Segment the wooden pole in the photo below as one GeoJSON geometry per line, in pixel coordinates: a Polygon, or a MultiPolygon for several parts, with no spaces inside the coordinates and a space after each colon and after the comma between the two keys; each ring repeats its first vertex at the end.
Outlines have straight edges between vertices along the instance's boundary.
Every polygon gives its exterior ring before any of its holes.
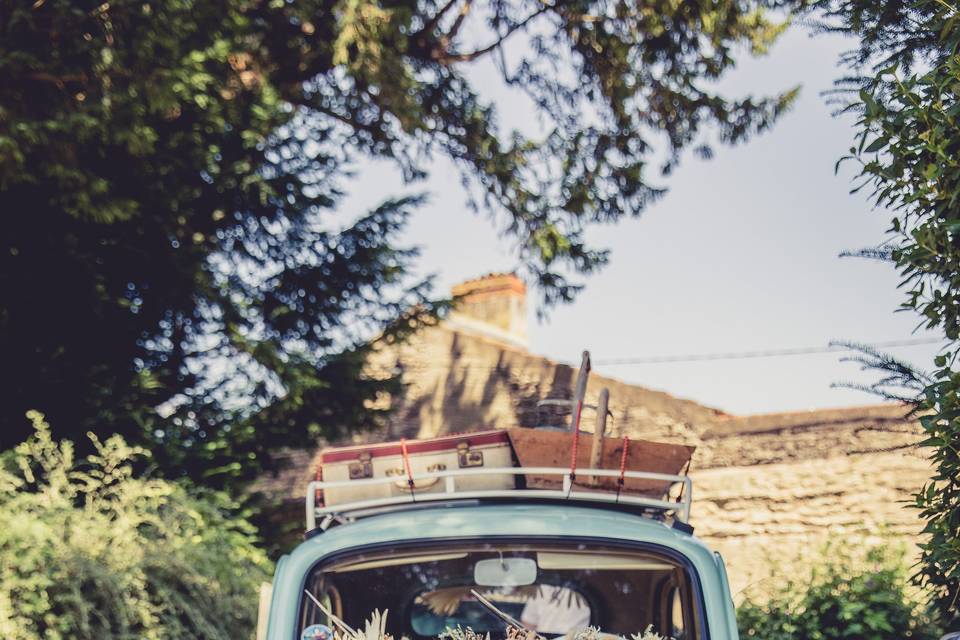
{"type": "Polygon", "coordinates": [[[576,479],[576,471],[578,463],[579,444],[580,434],[580,423],[588,378],[590,370],[590,359],[589,352],[585,350],[582,355],[582,360],[577,380],[574,396],[572,400],[571,405],[573,412],[571,418],[571,428],[573,432],[573,438],[571,450],[571,457],[569,478],[571,487],[576,479]]]}
{"type": "Polygon", "coordinates": [[[570,430],[576,432],[579,428],[579,423],[583,406],[589,374],[591,368],[589,351],[584,350],[582,354],[582,360],[578,374],[573,397],[571,401],[571,421],[570,430]]]}
{"type": "Polygon", "coordinates": [[[602,459],[609,400],[609,391],[606,387],[600,391],[596,412],[597,412],[597,419],[590,459],[590,468],[600,468],[602,459]]]}

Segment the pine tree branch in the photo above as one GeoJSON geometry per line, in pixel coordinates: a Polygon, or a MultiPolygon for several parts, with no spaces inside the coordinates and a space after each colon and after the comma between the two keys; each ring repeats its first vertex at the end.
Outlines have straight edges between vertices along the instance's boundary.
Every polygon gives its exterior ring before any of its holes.
{"type": "Polygon", "coordinates": [[[550,10],[555,8],[554,5],[545,5],[519,22],[512,26],[502,35],[489,45],[468,53],[444,53],[432,56],[437,61],[443,64],[448,64],[458,62],[469,62],[481,57],[500,47],[504,42],[516,32],[524,28],[532,21],[550,10]]]}

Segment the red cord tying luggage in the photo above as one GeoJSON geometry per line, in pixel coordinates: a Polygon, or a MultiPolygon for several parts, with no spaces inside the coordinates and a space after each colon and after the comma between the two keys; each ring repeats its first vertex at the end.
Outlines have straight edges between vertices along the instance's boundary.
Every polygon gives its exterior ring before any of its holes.
{"type": "MultiPolygon", "coordinates": [[[[322,463],[318,461],[315,476],[315,480],[320,483],[323,480],[322,463]]],[[[318,505],[324,503],[323,491],[321,489],[317,489],[315,493],[315,499],[318,505]]]]}
{"type": "Polygon", "coordinates": [[[620,464],[620,474],[618,480],[618,485],[622,488],[625,482],[625,475],[629,446],[629,438],[624,435],[620,464]]]}
{"type": "Polygon", "coordinates": [[[625,473],[627,464],[629,447],[630,442],[628,437],[624,436],[622,444],[622,449],[620,463],[620,474],[618,478],[618,483],[616,495],[616,501],[619,502],[620,496],[625,484],[625,473]]]}
{"type": "Polygon", "coordinates": [[[400,442],[402,459],[406,475],[407,475],[407,482],[411,493],[411,497],[415,500],[415,484],[411,468],[406,440],[405,438],[401,438],[400,442]]]}
{"type": "Polygon", "coordinates": [[[573,438],[570,469],[570,474],[571,484],[576,478],[577,463],[579,446],[580,426],[580,422],[583,404],[582,398],[578,403],[573,438]]]}

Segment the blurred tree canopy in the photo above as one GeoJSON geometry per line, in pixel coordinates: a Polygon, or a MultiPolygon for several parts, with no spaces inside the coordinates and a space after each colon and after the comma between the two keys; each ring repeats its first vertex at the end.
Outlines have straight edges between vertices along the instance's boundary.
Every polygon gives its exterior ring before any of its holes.
{"type": "Polygon", "coordinates": [[[920,327],[942,333],[946,344],[927,374],[886,355],[866,350],[860,362],[886,374],[872,389],[890,398],[913,403],[927,437],[921,444],[929,450],[935,473],[928,484],[916,493],[916,505],[925,521],[917,581],[932,593],[934,606],[950,631],[960,631],[960,128],[960,7],[946,0],[877,3],[863,0],[817,2],[824,11],[823,28],[856,36],[860,46],[845,57],[854,73],[840,82],[838,96],[853,96],[846,108],[859,114],[857,142],[846,159],[860,166],[855,192],[865,188],[876,206],[893,215],[886,244],[866,254],[892,261],[902,277],[900,288],[907,294],[901,308],[920,314],[920,327]]]}
{"type": "Polygon", "coordinates": [[[518,265],[541,293],[543,306],[572,299],[579,287],[575,278],[603,265],[607,253],[584,242],[585,228],[639,213],[663,192],[654,180],[688,148],[709,156],[709,138],[733,144],[769,126],[795,94],[729,99],[714,88],[737,54],[762,53],[784,26],[767,16],[778,0],[567,0],[439,0],[366,2],[359,0],[113,0],[104,3],[75,0],[0,1],[0,210],[6,214],[0,241],[0,449],[28,435],[27,409],[44,410],[61,434],[116,432],[151,448],[160,467],[218,485],[248,478],[271,464],[271,451],[351,429],[376,426],[381,414],[369,406],[398,383],[362,373],[371,335],[396,339],[443,308],[430,300],[429,285],[407,275],[417,253],[396,240],[417,199],[390,200],[374,211],[344,218],[342,195],[353,161],[370,156],[393,159],[411,182],[423,177],[433,156],[449,157],[462,172],[470,204],[490,217],[516,246],[518,265]],[[468,71],[481,60],[495,65],[505,82],[528,94],[547,132],[539,139],[501,130],[496,107],[483,100],[468,71]]]}

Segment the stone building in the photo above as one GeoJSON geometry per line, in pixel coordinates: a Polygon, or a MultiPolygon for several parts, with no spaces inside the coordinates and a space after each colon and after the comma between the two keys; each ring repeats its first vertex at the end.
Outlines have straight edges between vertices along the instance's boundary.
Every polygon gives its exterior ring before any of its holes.
{"type": "MultiPolygon", "coordinates": [[[[602,387],[611,390],[608,433],[697,446],[691,469],[694,485],[693,523],[698,535],[726,557],[734,594],[746,588],[760,588],[773,571],[792,571],[793,564],[820,550],[828,539],[858,540],[890,535],[914,547],[921,527],[917,512],[903,505],[929,475],[929,464],[917,447],[921,429],[897,404],[752,416],[736,416],[661,392],[592,374],[586,400],[593,403],[602,387]]],[[[540,398],[571,398],[576,369],[528,352],[524,283],[511,274],[492,274],[457,286],[453,292],[461,301],[456,312],[439,325],[424,330],[407,343],[382,349],[372,366],[388,369],[402,368],[406,385],[403,396],[393,399],[395,410],[389,432],[376,438],[427,437],[448,433],[542,424],[547,417],[537,413],[540,398]]],[[[315,475],[315,452],[292,452],[290,467],[278,477],[264,479],[263,489],[299,505],[306,483],[315,475]]]]}

